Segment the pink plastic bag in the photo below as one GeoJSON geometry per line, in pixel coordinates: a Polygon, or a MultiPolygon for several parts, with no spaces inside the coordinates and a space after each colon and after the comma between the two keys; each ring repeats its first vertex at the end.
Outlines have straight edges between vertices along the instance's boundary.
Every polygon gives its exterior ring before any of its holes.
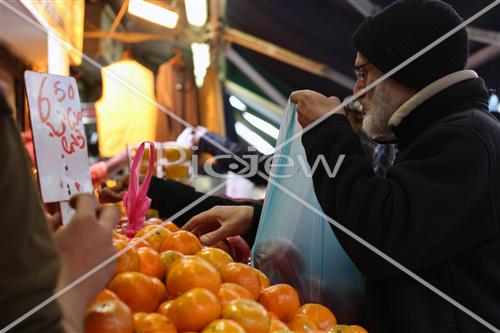
{"type": "Polygon", "coordinates": [[[155,147],[153,142],[143,142],[139,147],[134,157],[131,169],[128,190],[123,196],[124,205],[128,219],[128,224],[126,234],[129,238],[133,237],[141,228],[145,221],[145,215],[151,204],[151,199],[146,195],[149,188],[155,159],[155,147]],[[143,156],[145,143],[150,143],[149,165],[146,177],[142,185],[139,185],[139,174],[140,166],[143,156]]]}

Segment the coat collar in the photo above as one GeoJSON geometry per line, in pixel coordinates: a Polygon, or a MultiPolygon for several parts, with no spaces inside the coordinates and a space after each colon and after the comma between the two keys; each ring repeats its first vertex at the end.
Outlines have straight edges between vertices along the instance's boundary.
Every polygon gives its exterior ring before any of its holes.
{"type": "Polygon", "coordinates": [[[401,149],[410,142],[430,125],[448,115],[462,111],[467,109],[474,108],[486,111],[488,106],[488,92],[482,79],[472,70],[464,70],[452,73],[435,81],[418,92],[407,101],[393,114],[389,120],[389,125],[395,136],[401,149]]]}

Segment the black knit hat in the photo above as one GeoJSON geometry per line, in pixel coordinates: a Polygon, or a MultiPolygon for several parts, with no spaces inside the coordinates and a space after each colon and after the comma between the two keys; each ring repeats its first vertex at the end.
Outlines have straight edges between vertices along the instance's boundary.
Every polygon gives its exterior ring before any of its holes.
{"type": "MultiPolygon", "coordinates": [[[[371,63],[384,73],[390,70],[463,22],[458,13],[448,4],[442,1],[432,0],[409,0],[395,2],[372,17],[366,18],[353,34],[352,43],[361,54],[371,63]]],[[[438,45],[397,72],[391,78],[408,87],[419,90],[434,81],[453,72],[464,69],[469,53],[469,47],[467,31],[463,28],[438,45]]]]}

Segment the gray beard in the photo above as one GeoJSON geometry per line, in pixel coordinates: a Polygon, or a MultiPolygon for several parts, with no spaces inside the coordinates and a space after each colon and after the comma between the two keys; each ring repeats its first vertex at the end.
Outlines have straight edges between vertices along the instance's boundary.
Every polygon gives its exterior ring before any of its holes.
{"type": "Polygon", "coordinates": [[[393,138],[394,134],[390,128],[388,122],[391,117],[408,98],[409,97],[397,95],[397,91],[387,80],[377,85],[374,89],[374,93],[370,104],[363,103],[365,114],[362,125],[362,129],[373,139],[381,139],[382,142],[384,138],[393,138]]]}

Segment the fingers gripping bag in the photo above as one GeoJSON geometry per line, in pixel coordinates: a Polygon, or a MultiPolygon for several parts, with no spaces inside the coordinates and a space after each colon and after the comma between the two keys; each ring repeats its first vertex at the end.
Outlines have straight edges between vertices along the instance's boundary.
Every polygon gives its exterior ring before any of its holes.
{"type": "MultiPolygon", "coordinates": [[[[252,249],[252,261],[254,266],[264,272],[273,284],[280,283],[288,283],[298,290],[302,303],[319,303],[331,308],[340,323],[352,323],[361,321],[364,293],[364,278],[341,247],[328,221],[271,182],[268,182],[264,204],[254,245],[252,249]]],[[[314,191],[311,172],[300,137],[280,148],[275,152],[271,168],[270,179],[277,183],[309,205],[322,212],[314,191]]],[[[285,141],[295,135],[300,129],[294,104],[289,102],[285,111],[277,142],[278,147],[285,141]]],[[[320,162],[317,167],[327,167],[320,162]]],[[[334,166],[327,166],[334,171],[334,166]]]]}
{"type": "Polygon", "coordinates": [[[128,220],[128,226],[126,232],[127,237],[132,237],[140,230],[144,223],[146,213],[150,206],[151,200],[147,195],[154,167],[155,157],[155,145],[151,142],[143,142],[139,147],[134,157],[130,173],[130,177],[128,191],[123,195],[123,200],[128,220]],[[142,184],[139,184],[139,175],[140,165],[143,158],[145,143],[149,143],[150,147],[149,164],[146,176],[142,184]]]}

